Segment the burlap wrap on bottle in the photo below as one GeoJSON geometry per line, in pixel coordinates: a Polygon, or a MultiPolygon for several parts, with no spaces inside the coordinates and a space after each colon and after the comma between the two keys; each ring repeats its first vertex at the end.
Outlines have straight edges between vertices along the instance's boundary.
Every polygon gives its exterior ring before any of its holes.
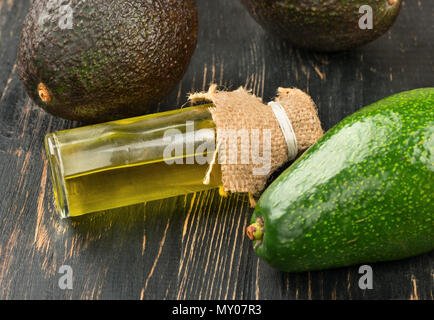
{"type": "MultiPolygon", "coordinates": [[[[232,91],[217,91],[217,85],[211,85],[208,92],[197,93],[191,94],[189,98],[190,102],[210,101],[216,106],[210,110],[217,129],[217,149],[219,156],[226,153],[228,145],[220,132],[237,131],[243,129],[249,131],[253,129],[260,133],[258,142],[262,142],[264,129],[271,129],[271,154],[270,169],[268,174],[252,175],[254,168],[262,165],[250,163],[246,164],[239,163],[226,163],[220,160],[223,186],[224,191],[235,192],[247,192],[256,197],[262,192],[271,173],[288,161],[288,147],[278,122],[270,106],[263,104],[261,99],[242,88],[232,91]]],[[[298,144],[299,153],[304,151],[314,143],[324,134],[315,105],[310,96],[298,89],[292,89],[278,88],[278,96],[274,99],[283,106],[292,125],[298,144]]],[[[237,138],[238,155],[243,150],[250,150],[250,141],[237,138]]],[[[259,150],[259,156],[263,155],[262,146],[259,150]]]]}

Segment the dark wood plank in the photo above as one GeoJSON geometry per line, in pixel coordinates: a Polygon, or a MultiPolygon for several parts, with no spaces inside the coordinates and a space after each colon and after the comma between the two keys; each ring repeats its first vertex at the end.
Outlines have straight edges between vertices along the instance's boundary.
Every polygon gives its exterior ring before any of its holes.
{"type": "MultiPolygon", "coordinates": [[[[358,288],[358,266],[310,273],[288,274],[272,269],[256,257],[244,233],[252,212],[244,195],[234,195],[222,199],[215,190],[89,215],[73,220],[60,221],[55,215],[50,180],[47,174],[47,164],[43,149],[43,138],[46,133],[80,125],[48,115],[29,101],[16,75],[15,58],[21,24],[31,0],[0,0],[0,299],[34,298],[41,299],[155,299],[392,299],[433,299],[434,252],[397,262],[374,264],[374,290],[363,291],[358,288]],[[65,264],[72,266],[74,273],[74,289],[63,291],[58,288],[59,267],[65,264]]],[[[271,100],[278,86],[297,87],[310,93],[317,103],[323,124],[326,129],[363,106],[393,93],[420,87],[433,86],[433,25],[434,3],[429,0],[406,0],[397,22],[388,33],[376,41],[352,52],[333,54],[321,54],[301,51],[265,32],[253,20],[236,0],[199,0],[198,4],[200,17],[199,44],[189,69],[181,83],[160,105],[160,111],[184,104],[188,92],[206,89],[209,83],[214,82],[231,89],[244,85],[265,100],[271,100]]]]}

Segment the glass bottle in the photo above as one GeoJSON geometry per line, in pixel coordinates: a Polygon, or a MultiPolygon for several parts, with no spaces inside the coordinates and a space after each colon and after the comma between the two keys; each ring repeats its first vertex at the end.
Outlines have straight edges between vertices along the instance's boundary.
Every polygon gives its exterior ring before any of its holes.
{"type": "Polygon", "coordinates": [[[209,172],[209,161],[195,161],[201,157],[209,160],[214,156],[215,148],[202,146],[215,146],[216,130],[210,111],[212,104],[204,105],[99,124],[52,133],[46,136],[45,143],[51,174],[57,210],[62,218],[79,216],[87,213],[105,210],[219,187],[222,185],[220,166],[215,164],[209,172]],[[207,182],[203,183],[206,176],[207,182]]]}

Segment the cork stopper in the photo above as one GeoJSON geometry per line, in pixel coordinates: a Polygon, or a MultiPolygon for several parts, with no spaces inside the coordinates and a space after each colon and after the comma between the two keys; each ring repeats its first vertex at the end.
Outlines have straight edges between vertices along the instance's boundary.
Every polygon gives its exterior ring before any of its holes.
{"type": "MultiPolygon", "coordinates": [[[[225,192],[247,192],[251,195],[258,196],[263,191],[270,175],[285,163],[292,159],[288,159],[288,145],[278,121],[270,106],[264,104],[262,100],[241,87],[234,91],[219,91],[214,83],[207,92],[190,94],[189,101],[194,102],[210,101],[216,106],[210,110],[217,129],[217,149],[219,156],[224,155],[220,160],[222,175],[223,188],[225,192]],[[255,163],[255,161],[241,161],[246,152],[250,154],[258,154],[259,158],[265,158],[268,152],[270,156],[269,169],[259,174],[255,174],[264,168],[264,163],[255,163]],[[228,145],[228,131],[236,134],[240,132],[248,132],[250,139],[237,139],[235,150],[228,145]],[[237,152],[237,163],[226,161],[237,152]],[[253,140],[259,141],[259,148],[254,147],[253,140]],[[261,142],[267,141],[268,136],[271,144],[261,144],[261,142]]],[[[299,154],[307,149],[323,135],[323,130],[318,115],[316,107],[310,96],[298,89],[279,88],[275,100],[281,104],[292,126],[297,142],[299,154]]]]}

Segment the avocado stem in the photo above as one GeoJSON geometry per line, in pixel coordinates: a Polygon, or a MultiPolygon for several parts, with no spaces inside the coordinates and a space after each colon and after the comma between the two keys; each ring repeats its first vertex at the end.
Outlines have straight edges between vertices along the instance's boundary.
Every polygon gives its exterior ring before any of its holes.
{"type": "Polygon", "coordinates": [[[39,96],[43,102],[47,103],[51,101],[51,96],[46,86],[41,81],[38,86],[38,92],[39,96]]]}
{"type": "Polygon", "coordinates": [[[254,250],[262,244],[262,242],[264,234],[264,222],[262,217],[258,217],[254,223],[247,227],[246,232],[246,233],[248,237],[251,241],[257,241],[257,242],[254,247],[254,250]]]}

